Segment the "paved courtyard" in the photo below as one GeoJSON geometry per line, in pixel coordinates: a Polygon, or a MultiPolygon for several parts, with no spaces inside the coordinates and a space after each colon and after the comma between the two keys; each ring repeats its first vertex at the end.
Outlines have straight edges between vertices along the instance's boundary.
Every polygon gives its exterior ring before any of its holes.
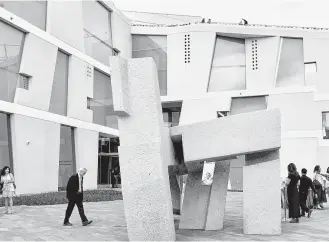
{"type": "MultiPolygon", "coordinates": [[[[65,211],[67,205],[42,206],[30,207],[24,206],[16,207],[13,215],[3,215],[4,208],[0,208],[0,240],[31,240],[35,241],[48,240],[64,240],[68,241],[77,240],[90,240],[97,241],[101,240],[114,241],[124,241],[128,240],[122,201],[114,201],[111,202],[85,203],[85,209],[87,217],[95,222],[90,226],[82,227],[78,212],[76,208],[73,212],[71,222],[75,225],[72,227],[63,227],[62,224],[65,211]]],[[[200,241],[237,240],[241,241],[250,240],[264,241],[271,240],[298,241],[315,240],[329,241],[329,209],[322,211],[314,211],[313,215],[311,219],[303,218],[299,224],[292,224],[283,222],[283,234],[280,236],[249,236],[243,235],[242,206],[242,193],[228,193],[226,213],[224,226],[224,230],[212,232],[184,230],[177,230],[177,240],[182,241],[200,241]]],[[[176,219],[175,223],[177,226],[179,217],[175,217],[176,219]]]]}

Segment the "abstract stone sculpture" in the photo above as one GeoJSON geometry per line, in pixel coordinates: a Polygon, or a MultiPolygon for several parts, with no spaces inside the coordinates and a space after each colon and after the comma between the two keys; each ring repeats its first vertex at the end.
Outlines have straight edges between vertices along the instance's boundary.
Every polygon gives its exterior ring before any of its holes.
{"type": "Polygon", "coordinates": [[[126,60],[119,57],[112,57],[112,81],[114,110],[118,115],[118,121],[120,133],[120,145],[119,149],[122,180],[123,199],[129,239],[134,240],[175,241],[175,232],[173,216],[173,209],[179,209],[180,199],[180,189],[175,176],[188,174],[179,227],[185,229],[219,230],[223,228],[223,223],[230,166],[230,161],[240,155],[246,155],[246,165],[244,169],[244,234],[281,234],[280,182],[280,168],[279,151],[281,140],[280,111],[276,110],[268,110],[236,115],[169,128],[171,132],[164,126],[156,68],[152,58],[126,60]],[[212,161],[216,162],[214,174],[212,186],[202,186],[201,181],[204,161],[212,161]],[[180,169],[182,164],[174,156],[173,142],[182,146],[184,169],[180,169]]]}

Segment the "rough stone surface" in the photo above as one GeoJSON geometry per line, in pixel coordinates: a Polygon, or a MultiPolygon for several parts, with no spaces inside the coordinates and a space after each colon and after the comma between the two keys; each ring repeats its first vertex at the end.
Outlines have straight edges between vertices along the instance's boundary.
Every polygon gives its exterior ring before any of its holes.
{"type": "Polygon", "coordinates": [[[229,178],[230,166],[230,161],[221,161],[216,163],[214,174],[213,183],[211,187],[211,191],[210,196],[208,208],[207,220],[205,228],[207,230],[219,230],[223,229],[225,210],[227,191],[228,182],[229,178]]]}
{"type": "Polygon", "coordinates": [[[254,112],[230,116],[223,118],[187,125],[175,127],[171,128],[171,136],[177,136],[182,135],[185,162],[193,162],[211,159],[219,159],[225,157],[251,153],[274,149],[279,149],[281,144],[281,137],[280,110],[265,110],[254,112]]]}
{"type": "MultiPolygon", "coordinates": [[[[130,106],[121,105],[121,111],[129,110],[129,117],[125,113],[119,114],[118,120],[120,135],[120,144],[119,151],[125,214],[127,225],[129,240],[150,241],[171,241],[175,240],[175,234],[172,203],[168,174],[168,161],[166,161],[168,144],[164,144],[166,140],[171,142],[170,139],[166,139],[165,135],[157,74],[154,62],[152,58],[148,58],[134,59],[126,61],[119,57],[111,59],[114,67],[113,71],[114,82],[126,82],[124,90],[125,97],[130,106]],[[124,80],[117,80],[125,76],[124,80]]],[[[120,99],[117,103],[123,103],[120,99]]]]}
{"type": "Polygon", "coordinates": [[[202,171],[190,173],[187,178],[183,204],[179,226],[180,229],[205,229],[209,199],[210,194],[211,186],[203,186],[201,181],[202,179],[202,171]]]}
{"type": "MultiPolygon", "coordinates": [[[[122,200],[108,202],[84,203],[85,212],[88,218],[94,221],[90,226],[83,227],[76,207],[71,216],[72,227],[62,227],[63,218],[67,204],[56,205],[52,206],[26,206],[14,207],[14,214],[10,215],[4,215],[4,208],[0,206],[0,235],[2,241],[24,240],[29,241],[128,241],[127,230],[124,213],[124,206],[122,200]]],[[[243,235],[243,193],[239,192],[228,192],[227,195],[226,211],[224,221],[224,229],[219,231],[185,230],[178,229],[179,216],[175,216],[175,221],[177,237],[177,241],[329,241],[328,225],[329,223],[329,212],[328,205],[325,203],[326,211],[315,210],[310,219],[306,218],[302,218],[299,224],[291,224],[288,222],[282,222],[282,235],[243,235]]],[[[284,217],[284,210],[281,210],[282,219],[284,217]]]]}
{"type": "MultiPolygon", "coordinates": [[[[243,171],[244,176],[243,179],[243,212],[244,234],[259,234],[276,235],[281,234],[281,218],[280,214],[281,206],[280,200],[281,198],[280,159],[275,159],[278,155],[279,151],[273,151],[273,152],[261,157],[268,162],[255,163],[248,166],[244,166],[243,171]],[[274,160],[269,161],[273,156],[274,160]]],[[[259,156],[256,157],[257,162],[260,162],[259,156]]],[[[250,161],[251,157],[245,158],[250,161]]]]}

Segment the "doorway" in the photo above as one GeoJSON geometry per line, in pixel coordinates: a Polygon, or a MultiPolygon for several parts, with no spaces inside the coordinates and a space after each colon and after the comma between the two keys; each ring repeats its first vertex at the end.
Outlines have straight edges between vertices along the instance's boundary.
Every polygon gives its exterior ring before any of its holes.
{"type": "Polygon", "coordinates": [[[98,166],[98,184],[102,187],[108,187],[117,188],[121,187],[121,181],[119,161],[118,151],[117,146],[118,148],[119,143],[117,138],[111,138],[99,136],[99,143],[98,166]]]}

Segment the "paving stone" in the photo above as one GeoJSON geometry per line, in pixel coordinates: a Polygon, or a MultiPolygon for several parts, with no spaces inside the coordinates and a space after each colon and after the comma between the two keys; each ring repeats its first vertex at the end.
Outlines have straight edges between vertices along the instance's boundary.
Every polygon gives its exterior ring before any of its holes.
{"type": "MultiPolygon", "coordinates": [[[[75,225],[71,227],[62,227],[66,205],[41,206],[33,207],[15,207],[16,213],[11,215],[1,215],[1,213],[4,209],[0,208],[0,241],[76,241],[80,240],[87,241],[127,241],[128,239],[122,201],[112,201],[112,202],[84,203],[86,216],[95,222],[89,226],[83,227],[76,207],[70,221],[75,225]]],[[[242,203],[242,193],[235,193],[229,192],[226,205],[226,214],[224,220],[224,229],[220,231],[176,230],[177,238],[178,241],[230,241],[234,240],[243,241],[314,241],[329,241],[328,224],[329,226],[329,209],[321,211],[314,210],[311,218],[302,218],[299,224],[291,224],[288,222],[282,222],[282,236],[256,236],[243,234],[242,203]]],[[[179,216],[175,216],[176,229],[179,221],[179,216]]],[[[282,209],[282,218],[284,218],[284,213],[282,209]]]]}

